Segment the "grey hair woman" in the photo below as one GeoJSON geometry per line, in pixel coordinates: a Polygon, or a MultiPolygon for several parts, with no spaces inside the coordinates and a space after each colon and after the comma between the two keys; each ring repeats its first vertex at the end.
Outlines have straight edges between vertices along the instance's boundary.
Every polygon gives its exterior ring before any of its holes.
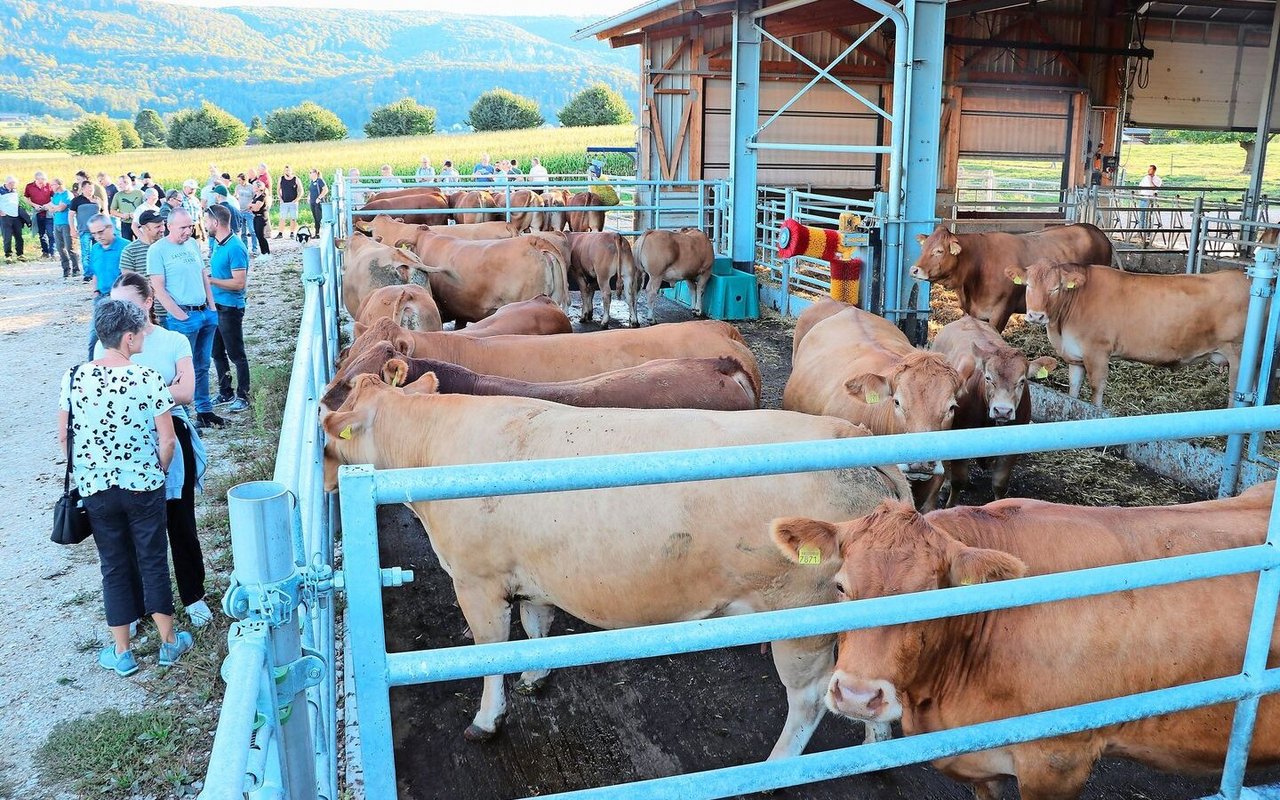
{"type": "Polygon", "coordinates": [[[112,641],[98,653],[98,665],[122,676],[132,675],[140,668],[129,646],[129,625],[145,614],[151,614],[161,638],[158,661],[163,667],[176,663],[193,645],[191,634],[173,630],[174,605],[169,573],[164,482],[176,442],[171,411],[175,401],[159,372],[130,361],[144,346],[146,319],[139,306],[120,300],[105,300],[95,309],[94,326],[104,349],[102,357],[74,369],[63,377],[59,408],[59,433],[63,451],[72,462],[72,475],[87,510],[101,564],[105,613],[112,641]],[[66,440],[68,414],[73,416],[71,443],[66,440]]]}

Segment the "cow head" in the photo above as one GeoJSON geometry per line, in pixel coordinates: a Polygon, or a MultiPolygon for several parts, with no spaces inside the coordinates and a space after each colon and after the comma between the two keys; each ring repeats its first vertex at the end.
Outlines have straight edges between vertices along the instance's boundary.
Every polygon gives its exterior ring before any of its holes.
{"type": "Polygon", "coordinates": [[[361,375],[351,382],[348,393],[339,408],[334,411],[324,410],[320,411],[320,422],[327,436],[324,452],[324,487],[326,491],[336,491],[338,487],[338,468],[344,464],[378,463],[379,457],[378,449],[374,440],[372,427],[376,414],[376,406],[380,387],[387,388],[379,375],[361,375]]]}
{"type": "Polygon", "coordinates": [[[1026,322],[1038,324],[1048,324],[1051,316],[1056,317],[1063,304],[1070,301],[1076,291],[1083,287],[1087,278],[1087,270],[1076,264],[1052,264],[1046,261],[1039,261],[1027,267],[1012,266],[1005,269],[1005,274],[1013,283],[1026,286],[1026,322]]]}
{"type": "MultiPolygon", "coordinates": [[[[840,601],[876,598],[1022,577],[1028,569],[1018,558],[1001,551],[966,546],[900,501],[884,501],[870,515],[840,524],[802,518],[774,519],[772,530],[774,541],[784,555],[802,565],[838,560],[840,564],[834,579],[840,601]]],[[[836,666],[825,700],[833,712],[865,721],[892,722],[902,718],[902,692],[929,675],[931,648],[947,646],[929,631],[956,623],[944,620],[863,629],[840,633],[836,666]]]]}
{"type": "MultiPolygon", "coordinates": [[[[854,376],[845,382],[845,389],[854,400],[870,405],[891,404],[893,432],[908,433],[946,430],[951,427],[957,407],[957,396],[973,368],[971,360],[961,367],[963,374],[952,368],[940,354],[917,351],[906,356],[892,368],[883,373],[872,372],[854,376]]],[[[928,480],[943,468],[940,461],[899,465],[910,480],[928,480]]]]}
{"type": "Polygon", "coordinates": [[[354,343],[332,382],[328,385],[320,401],[320,406],[336,410],[347,398],[353,381],[360,375],[368,374],[381,375],[383,366],[389,359],[406,355],[413,352],[412,339],[389,320],[383,319],[373,325],[374,332],[358,338],[354,343]],[[384,327],[381,323],[391,323],[384,327]],[[387,329],[394,328],[395,333],[387,329]]]}
{"type": "Polygon", "coordinates": [[[1026,391],[1028,380],[1045,378],[1057,365],[1057,360],[1048,356],[1030,360],[1017,348],[1002,346],[985,346],[975,343],[973,350],[976,371],[981,373],[980,391],[986,402],[988,418],[991,422],[999,425],[1014,421],[1026,391]]]}
{"type": "Polygon", "coordinates": [[[958,237],[942,226],[938,226],[928,237],[920,233],[916,238],[921,247],[921,253],[917,261],[910,269],[911,276],[916,279],[932,282],[942,281],[949,277],[957,265],[962,246],[958,237]]]}

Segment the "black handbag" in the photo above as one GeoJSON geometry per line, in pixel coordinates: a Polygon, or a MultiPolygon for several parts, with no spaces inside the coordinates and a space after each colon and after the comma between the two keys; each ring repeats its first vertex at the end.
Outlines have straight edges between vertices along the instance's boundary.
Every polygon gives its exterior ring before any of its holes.
{"type": "MultiPolygon", "coordinates": [[[[72,456],[74,449],[72,421],[73,417],[74,399],[72,395],[69,409],[66,435],[67,443],[67,460],[64,481],[64,494],[56,502],[54,508],[54,520],[51,541],[58,544],[67,545],[77,544],[92,535],[92,531],[88,514],[83,505],[79,490],[71,487],[72,456]]],[[[70,381],[70,386],[73,391],[78,367],[73,371],[70,381]]]]}

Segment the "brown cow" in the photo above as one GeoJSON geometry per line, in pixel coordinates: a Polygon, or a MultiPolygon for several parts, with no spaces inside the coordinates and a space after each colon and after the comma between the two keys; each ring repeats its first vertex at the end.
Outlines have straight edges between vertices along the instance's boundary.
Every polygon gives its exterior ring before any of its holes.
{"type": "MultiPolygon", "coordinates": [[[[930,349],[941,354],[958,373],[968,368],[972,370],[957,397],[958,407],[951,426],[955,429],[978,428],[1009,424],[1027,424],[1031,417],[1031,397],[1027,381],[1046,378],[1057,365],[1057,360],[1047,355],[1030,361],[1022,351],[1008,345],[989,324],[966,315],[940,329],[930,349]]],[[[995,457],[992,472],[992,486],[996,500],[1005,498],[1011,472],[1018,459],[1017,454],[995,457]]],[[[945,463],[951,487],[947,507],[954,506],[968,484],[969,460],[956,460],[945,463]]]]}
{"type": "Polygon", "coordinates": [[[438,187],[421,185],[397,189],[386,189],[371,193],[366,199],[366,202],[372,202],[385,199],[402,197],[411,195],[424,194],[438,194],[443,195],[442,190],[438,187]]]}
{"type": "MultiPolygon", "coordinates": [[[[509,335],[542,335],[572,333],[572,326],[568,317],[556,303],[544,294],[528,300],[505,305],[492,315],[480,321],[449,332],[474,338],[509,335]]],[[[388,318],[365,324],[358,321],[353,325],[357,343],[370,331],[378,331],[373,341],[384,338],[392,339],[402,328],[388,318]]]]}
{"type": "Polygon", "coordinates": [[[443,275],[445,283],[451,283],[458,280],[458,275],[452,269],[425,265],[412,253],[379,243],[364,235],[358,234],[351,238],[344,248],[342,285],[343,303],[352,318],[357,318],[360,307],[366,297],[378,288],[416,282],[426,286],[427,277],[432,274],[443,275]]]}
{"type": "Polygon", "coordinates": [[[472,241],[457,239],[430,231],[420,231],[411,247],[423,263],[449,267],[457,274],[458,281],[432,281],[432,289],[444,319],[471,322],[483,319],[505,304],[547,294],[567,309],[569,305],[566,264],[559,247],[534,237],[522,237],[517,239],[472,241]]]}
{"type": "Polygon", "coordinates": [[[421,332],[397,330],[383,319],[363,332],[352,345],[334,382],[347,382],[352,378],[345,370],[364,349],[384,339],[391,341],[403,355],[453,362],[479,373],[534,382],[552,382],[583,378],[657,359],[727,357],[736,359],[747,370],[759,399],[760,373],[756,359],[734,326],[720,321],[695,321],[657,325],[648,328],[604,330],[595,332],[534,336],[512,335],[475,338],[447,332],[421,332]]]}
{"type": "Polygon", "coordinates": [[[1163,366],[1182,365],[1206,359],[1229,367],[1229,388],[1234,391],[1240,359],[1249,298],[1249,280],[1242,272],[1228,271],[1202,275],[1162,275],[1125,273],[1102,266],[1038,263],[1027,268],[1007,267],[1007,279],[1026,286],[1027,322],[1046,325],[1050,343],[1068,364],[1070,395],[1077,398],[1086,373],[1093,392],[1093,405],[1101,407],[1112,356],[1163,366]]]}
{"type": "MultiPolygon", "coordinates": [[[[345,374],[380,374],[389,385],[410,387],[427,373],[434,373],[441,394],[498,395],[537,398],[579,407],[656,408],[695,408],[713,410],[747,410],[759,407],[751,377],[737,360],[729,357],[660,359],[579,379],[554,382],[531,382],[477,373],[459,365],[431,359],[416,359],[402,356],[391,342],[383,341],[361,353],[345,374]]],[[[325,407],[336,409],[346,397],[339,391],[325,397],[325,407]]]]}
{"type": "MultiPolygon", "coordinates": [[[[513,602],[520,602],[520,616],[529,637],[547,636],[557,608],[600,628],[620,628],[833,602],[832,567],[794,566],[770,545],[767,522],[776,516],[803,511],[835,520],[866,513],[885,497],[904,497],[908,489],[897,470],[865,468],[575,492],[544,493],[419,503],[412,506],[456,587],[458,601],[477,643],[507,640],[513,602]]],[[[321,422],[329,437],[325,452],[325,488],[336,488],[337,465],[372,463],[377,469],[521,461],[550,458],[850,438],[866,432],[842,420],[767,410],[725,412],[687,409],[582,409],[526,398],[404,393],[373,376],[359,377],[342,411],[322,413],[321,422]]],[[[833,636],[774,641],[773,660],[787,692],[788,715],[770,758],[798,756],[820,721],[833,660],[833,636]]],[[[480,707],[465,735],[472,740],[495,734],[506,709],[503,675],[486,677],[480,707]]],[[[532,670],[521,675],[517,690],[534,691],[548,679],[549,670],[532,670]]],[[[609,337],[612,332],[574,334],[578,338],[609,337]]]]}
{"type": "Polygon", "coordinates": [[[565,204],[570,209],[567,213],[569,230],[573,232],[603,231],[606,214],[605,210],[586,210],[581,207],[588,207],[605,206],[604,202],[600,197],[589,191],[581,191],[570,196],[565,204]]]}
{"type": "Polygon", "coordinates": [[[927,238],[922,234],[916,237],[921,245],[921,255],[909,272],[914,278],[944,285],[957,293],[961,308],[968,314],[989,323],[999,332],[1003,331],[1011,314],[1025,311],[1023,287],[1010,284],[1004,277],[1004,270],[1011,265],[1026,267],[1038,260],[1098,264],[1111,264],[1113,255],[1111,240],[1094,225],[1084,223],[1046,228],[1042,231],[1020,234],[997,232],[966,234],[953,234],[940,225],[927,238]]]}
{"type": "MultiPolygon", "coordinates": [[[[841,633],[836,669],[827,696],[828,707],[840,714],[881,724],[900,719],[907,736],[1028,714],[1239,673],[1258,579],[1253,573],[948,618],[841,633]]],[[[902,503],[885,503],[869,516],[838,524],[798,518],[774,521],[774,538],[784,554],[797,561],[801,544],[822,563],[837,562],[836,586],[843,599],[864,599],[1262,544],[1265,538],[1275,484],[1266,484],[1235,498],[1168,507],[1086,508],[1010,498],[979,508],[948,509],[921,516],[902,503]]],[[[1221,770],[1235,705],[1223,703],[1048,739],[1008,745],[935,761],[941,772],[972,785],[981,800],[998,800],[1007,779],[1016,779],[1022,800],[1073,800],[1079,796],[1098,758],[1118,754],[1170,772],[1206,774],[1221,770]]],[[[1248,763],[1260,767],[1280,761],[1280,695],[1262,698],[1248,763]]],[[[1280,630],[1271,637],[1269,664],[1280,661],[1280,630]]]]}
{"type": "MultiPolygon", "coordinates": [[[[438,192],[428,191],[419,191],[414,193],[368,201],[357,210],[364,212],[378,212],[393,215],[410,224],[445,224],[449,214],[404,213],[405,210],[447,209],[449,205],[447,199],[438,192]]],[[[378,218],[371,216],[355,216],[352,223],[360,230],[367,230],[371,220],[378,218]]]]}
{"type": "MultiPolygon", "coordinates": [[[[664,280],[674,284],[681,280],[688,280],[692,289],[694,315],[703,315],[702,301],[705,288],[710,278],[715,254],[708,237],[698,228],[684,228],[676,231],[659,229],[646,230],[639,238],[634,249],[634,259],[639,281],[644,282],[648,304],[647,319],[652,324],[659,290],[664,280]]],[[[633,297],[630,301],[630,321],[632,325],[638,324],[636,303],[633,297]]]]}
{"type": "MultiPolygon", "coordinates": [[[[802,313],[795,332],[793,370],[783,392],[783,409],[840,417],[863,425],[878,435],[947,430],[952,426],[959,391],[969,373],[956,371],[943,356],[915,349],[896,326],[875,315],[832,299],[812,305],[802,313]]],[[[899,466],[907,475],[920,508],[932,510],[945,476],[941,462],[925,462],[899,466]]]]}
{"type": "Polygon", "coordinates": [[[600,289],[602,296],[601,326],[608,328],[610,321],[610,310],[614,285],[624,295],[630,308],[634,308],[637,286],[635,265],[631,247],[626,238],[615,232],[568,233],[571,249],[570,273],[577,282],[581,297],[581,320],[587,322],[593,320],[595,307],[594,298],[596,288],[600,289]]]}
{"type": "MultiPolygon", "coordinates": [[[[473,209],[492,209],[497,205],[495,199],[489,191],[475,190],[469,190],[455,193],[447,196],[448,207],[462,211],[473,209]]],[[[501,221],[498,214],[479,212],[481,213],[460,213],[456,215],[456,222],[463,224],[469,224],[493,221],[501,221]]]]}
{"type": "Polygon", "coordinates": [[[571,195],[567,189],[559,188],[547,188],[542,195],[543,206],[548,210],[543,213],[543,220],[542,231],[564,231],[569,229],[568,213],[562,209],[569,203],[571,195]]]}
{"type": "Polygon", "coordinates": [[[440,313],[428,288],[410,284],[396,286],[385,286],[369,294],[361,304],[355,317],[357,325],[369,325],[380,319],[387,319],[408,330],[439,331],[443,328],[440,313]]]}
{"type": "Polygon", "coordinates": [[[523,208],[531,210],[509,212],[509,224],[513,225],[517,232],[531,230],[537,231],[542,229],[541,212],[532,210],[541,208],[543,204],[541,196],[529,189],[514,189],[505,191],[500,190],[493,192],[496,207],[508,206],[515,208],[523,208]]]}

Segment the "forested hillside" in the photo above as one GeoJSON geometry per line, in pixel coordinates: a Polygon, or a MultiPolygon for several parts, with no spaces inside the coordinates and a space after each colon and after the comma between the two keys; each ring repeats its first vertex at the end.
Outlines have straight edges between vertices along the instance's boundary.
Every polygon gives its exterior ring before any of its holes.
{"type": "Polygon", "coordinates": [[[72,118],[86,112],[128,118],[145,106],[164,113],[210,100],[244,120],[310,99],[332,109],[356,134],[374,108],[407,95],[437,108],[442,130],[462,121],[479,93],[502,86],[538,100],[548,120],[576,93],[598,79],[620,91],[633,107],[638,100],[635,48],[613,51],[597,41],[571,42],[570,34],[590,20],[565,18],[475,17],[423,12],[385,12],[267,8],[194,8],[134,0],[6,0],[0,27],[0,110],[72,118]]]}

